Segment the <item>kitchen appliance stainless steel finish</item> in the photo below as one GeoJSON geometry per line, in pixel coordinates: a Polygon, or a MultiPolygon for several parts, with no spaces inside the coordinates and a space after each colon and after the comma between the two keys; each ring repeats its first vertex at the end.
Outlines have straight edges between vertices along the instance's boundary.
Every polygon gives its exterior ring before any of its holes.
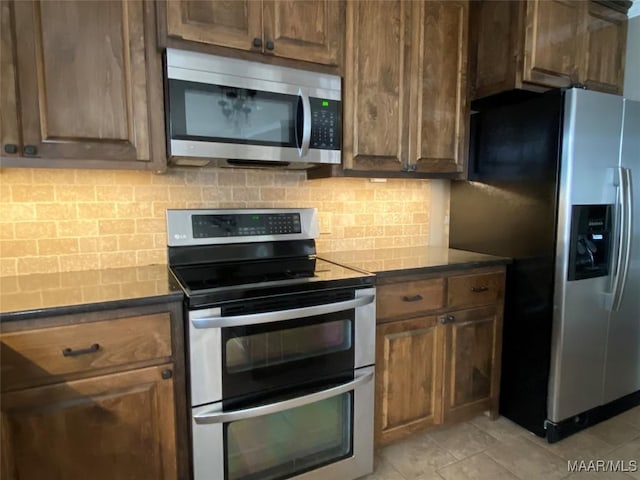
{"type": "Polygon", "coordinates": [[[166,49],[166,82],[168,147],[173,163],[182,164],[205,165],[213,159],[221,159],[213,164],[220,166],[286,166],[290,168],[306,168],[315,164],[339,164],[341,160],[341,79],[337,76],[187,51],[166,49]]]}
{"type": "Polygon", "coordinates": [[[188,328],[190,401],[192,406],[192,443],[195,479],[230,480],[356,478],[373,471],[373,398],[375,343],[375,291],[373,275],[316,258],[314,237],[318,235],[317,214],[314,209],[256,209],[252,210],[167,210],[169,263],[176,287],[186,292],[185,306],[188,328]]]}
{"type": "Polygon", "coordinates": [[[478,181],[456,183],[452,186],[450,246],[515,258],[509,269],[504,331],[501,413],[552,442],[640,403],[640,285],[640,203],[633,184],[640,172],[640,103],[609,94],[571,89],[504,103],[493,98],[475,105],[478,111],[472,120],[473,139],[470,160],[470,178],[478,181]]]}

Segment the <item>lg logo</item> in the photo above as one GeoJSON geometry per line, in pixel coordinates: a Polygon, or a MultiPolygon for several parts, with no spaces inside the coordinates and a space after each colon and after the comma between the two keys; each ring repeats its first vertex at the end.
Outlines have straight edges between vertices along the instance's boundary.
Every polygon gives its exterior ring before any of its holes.
{"type": "Polygon", "coordinates": [[[174,239],[178,240],[182,240],[187,239],[187,235],[185,234],[180,234],[176,233],[175,235],[174,233],[174,239]]]}

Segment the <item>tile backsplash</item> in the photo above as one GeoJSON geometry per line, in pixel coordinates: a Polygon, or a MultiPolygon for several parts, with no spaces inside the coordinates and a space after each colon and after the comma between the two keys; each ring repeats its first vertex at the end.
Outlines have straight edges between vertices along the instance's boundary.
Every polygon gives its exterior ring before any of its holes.
{"type": "Polygon", "coordinates": [[[303,172],[283,171],[176,168],[161,176],[150,172],[46,169],[0,169],[0,276],[85,270],[166,263],[166,236],[165,213],[166,208],[317,207],[319,214],[321,235],[317,242],[318,252],[427,245],[433,237],[439,245],[446,245],[445,217],[448,206],[448,184],[444,181],[390,179],[383,183],[375,183],[365,179],[338,178],[307,181],[303,172]]]}

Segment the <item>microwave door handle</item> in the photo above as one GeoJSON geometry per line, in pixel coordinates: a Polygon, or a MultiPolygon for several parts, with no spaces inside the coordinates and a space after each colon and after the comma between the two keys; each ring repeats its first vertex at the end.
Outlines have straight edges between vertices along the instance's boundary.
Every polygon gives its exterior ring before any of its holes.
{"type": "Polygon", "coordinates": [[[371,370],[365,373],[356,373],[353,380],[325,390],[271,404],[263,405],[255,407],[226,412],[216,411],[204,412],[193,416],[194,420],[197,424],[202,424],[225,423],[271,414],[303,406],[343,394],[369,382],[373,379],[374,374],[371,370]]]}
{"type": "Polygon", "coordinates": [[[299,145],[298,152],[300,157],[305,157],[307,154],[310,146],[311,132],[311,111],[309,93],[300,89],[298,94],[302,105],[302,111],[300,112],[302,116],[302,135],[301,144],[299,145]]]}
{"type": "MultiPolygon", "coordinates": [[[[198,329],[213,328],[220,328],[263,324],[321,315],[343,311],[363,306],[374,302],[376,296],[372,295],[367,295],[351,300],[307,307],[260,313],[243,315],[225,317],[219,316],[209,316],[201,318],[192,318],[191,321],[193,326],[198,329]]],[[[221,308],[211,309],[220,315],[221,308]]]]}

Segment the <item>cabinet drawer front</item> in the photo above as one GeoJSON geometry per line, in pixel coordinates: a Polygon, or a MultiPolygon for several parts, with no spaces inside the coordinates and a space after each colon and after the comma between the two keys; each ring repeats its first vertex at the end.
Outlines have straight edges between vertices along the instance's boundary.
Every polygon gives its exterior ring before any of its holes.
{"type": "Polygon", "coordinates": [[[166,312],[157,314],[80,324],[10,333],[0,336],[1,344],[1,383],[2,391],[43,383],[48,377],[61,376],[158,359],[168,359],[171,355],[170,313],[166,312]]]}
{"type": "Polygon", "coordinates": [[[449,277],[448,283],[447,305],[450,307],[460,307],[485,305],[497,302],[503,296],[504,286],[504,273],[491,273],[489,274],[479,274],[449,277]]]}
{"type": "Polygon", "coordinates": [[[379,319],[391,318],[413,314],[418,314],[444,307],[444,278],[435,279],[412,281],[378,286],[377,291],[377,315],[379,319]]]}

